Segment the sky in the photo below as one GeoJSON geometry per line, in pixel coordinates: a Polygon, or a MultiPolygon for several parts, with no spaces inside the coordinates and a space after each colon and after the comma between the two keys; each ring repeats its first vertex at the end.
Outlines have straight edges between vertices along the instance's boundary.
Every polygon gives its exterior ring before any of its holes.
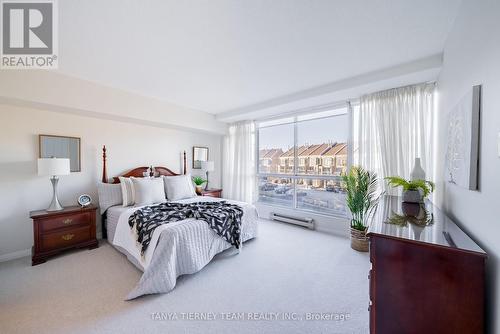
{"type": "MultiPolygon", "coordinates": [[[[298,146],[306,144],[318,144],[330,142],[347,142],[348,134],[348,114],[338,116],[320,119],[298,122],[298,146]]],[[[281,148],[285,151],[293,146],[293,132],[294,126],[293,123],[263,128],[259,129],[259,149],[281,148]]]]}

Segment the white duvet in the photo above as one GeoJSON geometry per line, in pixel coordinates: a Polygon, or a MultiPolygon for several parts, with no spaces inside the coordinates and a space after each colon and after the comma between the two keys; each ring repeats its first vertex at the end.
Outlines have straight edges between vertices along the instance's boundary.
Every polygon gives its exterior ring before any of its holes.
{"type": "MultiPolygon", "coordinates": [[[[133,263],[145,272],[137,285],[128,295],[126,299],[132,299],[145,294],[162,293],[172,290],[175,286],[177,277],[184,274],[192,274],[202,269],[217,254],[232,246],[214,232],[205,221],[190,219],[164,224],[155,229],[149,246],[144,255],[140,254],[140,245],[136,240],[136,234],[129,226],[128,219],[140,206],[125,210],[119,217],[112,243],[115,247],[126,254],[133,263]]],[[[257,236],[257,213],[255,207],[247,203],[226,200],[230,203],[236,204],[243,208],[242,227],[242,242],[257,236]]],[[[190,199],[180,200],[175,202],[182,203],[220,201],[225,200],[211,197],[196,197],[190,199]]]]}

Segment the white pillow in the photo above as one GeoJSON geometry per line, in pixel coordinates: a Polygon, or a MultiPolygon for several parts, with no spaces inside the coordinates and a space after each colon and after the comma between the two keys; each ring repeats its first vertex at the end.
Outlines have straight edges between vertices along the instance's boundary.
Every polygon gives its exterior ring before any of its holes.
{"type": "Polygon", "coordinates": [[[99,204],[101,215],[110,207],[117,205],[121,205],[123,201],[122,196],[121,185],[119,184],[97,183],[98,194],[99,204]]]}
{"type": "Polygon", "coordinates": [[[165,202],[165,195],[164,188],[163,179],[158,177],[156,178],[139,178],[131,177],[135,193],[135,205],[139,206],[146,205],[150,205],[158,203],[165,202]]]}
{"type": "Polygon", "coordinates": [[[186,175],[172,176],[163,176],[165,187],[165,192],[168,200],[172,201],[189,198],[195,197],[197,196],[192,182],[190,174],[186,175]]]}
{"type": "Polygon", "coordinates": [[[135,201],[135,195],[134,186],[131,179],[129,178],[123,177],[119,177],[121,187],[122,195],[122,202],[123,207],[131,206],[134,205],[135,201]]]}

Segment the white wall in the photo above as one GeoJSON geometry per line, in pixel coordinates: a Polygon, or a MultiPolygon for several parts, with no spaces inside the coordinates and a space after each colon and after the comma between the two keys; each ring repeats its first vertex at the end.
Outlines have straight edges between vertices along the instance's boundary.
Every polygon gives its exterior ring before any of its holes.
{"type": "Polygon", "coordinates": [[[461,9],[445,46],[443,68],[438,81],[439,114],[438,139],[439,148],[438,157],[444,156],[447,129],[445,124],[446,114],[473,85],[482,84],[483,91],[482,98],[481,131],[480,144],[479,191],[471,191],[443,182],[444,168],[442,159],[438,159],[438,176],[442,177],[437,189],[445,190],[438,194],[438,203],[488,252],[487,269],[487,290],[488,306],[487,319],[490,333],[500,333],[500,309],[498,305],[500,297],[500,278],[498,274],[500,262],[500,161],[497,151],[497,138],[500,128],[500,2],[495,0],[472,1],[464,0],[461,9]]]}
{"type": "Polygon", "coordinates": [[[180,129],[196,130],[209,133],[224,134],[227,128],[226,124],[216,120],[214,115],[180,106],[161,100],[148,97],[61,74],[51,71],[36,71],[11,70],[0,73],[0,103],[12,104],[80,115],[89,115],[97,117],[145,124],[180,129]]]}
{"type": "MultiPolygon", "coordinates": [[[[220,186],[221,156],[221,145],[222,137],[218,135],[148,126],[61,113],[0,104],[0,260],[9,258],[14,251],[18,255],[26,254],[33,244],[32,222],[29,218],[29,211],[46,208],[50,203],[52,192],[49,177],[37,177],[36,160],[38,156],[38,134],[64,135],[81,137],[81,154],[82,172],[60,177],[59,188],[60,200],[64,206],[75,205],[79,194],[88,193],[97,202],[96,183],[101,180],[102,160],[102,145],[106,144],[108,151],[108,176],[112,177],[138,166],[147,165],[165,166],[180,173],[182,164],[181,153],[186,150],[188,157],[188,169],[191,168],[192,146],[197,145],[209,147],[210,159],[215,161],[215,171],[209,176],[212,187],[220,186]]],[[[100,231],[100,223],[98,222],[98,234],[100,231]]]]}

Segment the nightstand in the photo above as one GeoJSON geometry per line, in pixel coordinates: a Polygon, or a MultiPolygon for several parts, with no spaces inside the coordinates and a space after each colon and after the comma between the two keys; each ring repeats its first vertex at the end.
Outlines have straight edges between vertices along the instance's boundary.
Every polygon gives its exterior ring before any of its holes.
{"type": "Polygon", "coordinates": [[[222,197],[222,189],[210,189],[206,190],[202,190],[201,195],[202,196],[206,196],[220,198],[222,197]]]}
{"type": "Polygon", "coordinates": [[[90,249],[95,248],[99,245],[96,236],[96,207],[92,205],[84,208],[77,206],[67,207],[60,211],[53,211],[49,212],[44,210],[30,212],[30,217],[33,221],[34,241],[34,245],[32,249],[32,265],[36,265],[45,262],[47,258],[67,249],[88,247],[90,249]]]}

